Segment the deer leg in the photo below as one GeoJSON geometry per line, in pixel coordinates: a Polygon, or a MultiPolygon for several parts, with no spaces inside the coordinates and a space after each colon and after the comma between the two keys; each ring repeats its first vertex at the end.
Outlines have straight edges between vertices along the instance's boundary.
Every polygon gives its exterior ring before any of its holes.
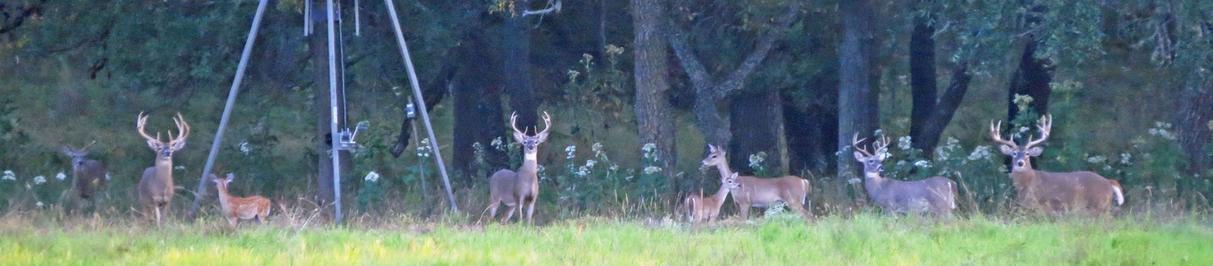
{"type": "Polygon", "coordinates": [[[515,209],[518,208],[520,209],[522,207],[518,206],[521,204],[516,204],[514,205],[507,205],[508,208],[506,214],[501,220],[502,224],[506,223],[511,219],[515,212],[515,209]]]}
{"type": "Polygon", "coordinates": [[[532,198],[529,203],[528,209],[527,212],[527,223],[529,224],[533,224],[533,220],[532,219],[534,210],[534,206],[537,200],[533,198],[532,198]]]}
{"type": "Polygon", "coordinates": [[[157,226],[160,226],[161,224],[161,215],[160,206],[155,206],[154,209],[155,218],[157,226]]]}
{"type": "Polygon", "coordinates": [[[749,204],[745,203],[738,202],[737,204],[739,213],[743,221],[748,221],[749,214],[750,208],[749,204]]]}

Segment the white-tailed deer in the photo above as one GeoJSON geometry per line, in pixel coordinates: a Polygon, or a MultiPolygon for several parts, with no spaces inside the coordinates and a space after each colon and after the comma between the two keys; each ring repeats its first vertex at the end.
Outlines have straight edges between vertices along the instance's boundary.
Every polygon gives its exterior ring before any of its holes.
{"type": "MultiPolygon", "coordinates": [[[[777,202],[782,202],[788,207],[802,215],[806,219],[811,218],[811,214],[803,207],[806,201],[806,197],[810,187],[809,181],[796,176],[786,176],[775,178],[759,178],[751,176],[740,176],[736,178],[739,187],[730,191],[734,201],[737,205],[739,212],[743,219],[748,219],[749,208],[769,208],[777,202]]],[[[709,144],[709,153],[702,163],[704,167],[716,166],[722,177],[728,177],[737,174],[730,170],[726,157],[726,152],[722,149],[709,144]]]]}
{"type": "Polygon", "coordinates": [[[1114,202],[1118,205],[1123,204],[1124,199],[1122,189],[1117,181],[1105,178],[1093,172],[1088,171],[1068,172],[1048,172],[1033,169],[1029,158],[1039,156],[1043,150],[1039,145],[1047,139],[1051,131],[1052,121],[1051,116],[1042,116],[1038,122],[1039,139],[1034,140],[1029,136],[1028,143],[1022,146],[1017,145],[1014,141],[1001,138],[1001,122],[990,124],[991,136],[994,141],[1001,144],[1000,149],[1002,153],[1011,157],[1012,165],[1010,176],[1017,191],[1018,203],[1024,207],[1053,214],[1074,210],[1084,209],[1099,214],[1106,213],[1114,202]]]}
{"type": "Polygon", "coordinates": [[[264,222],[270,211],[272,205],[270,200],[264,197],[257,195],[246,197],[239,197],[233,196],[229,193],[228,186],[234,179],[234,174],[228,173],[225,179],[220,179],[212,173],[209,177],[215,184],[218,192],[222,216],[228,221],[230,226],[236,227],[240,219],[255,219],[259,222],[264,222]]]}
{"type": "Polygon", "coordinates": [[[721,208],[731,190],[740,188],[737,181],[738,173],[733,173],[730,177],[721,177],[721,185],[717,192],[710,196],[704,196],[701,190],[700,195],[693,195],[687,196],[684,202],[688,212],[688,220],[693,223],[702,222],[715,222],[719,214],[721,208]]]}
{"type": "Polygon", "coordinates": [[[872,143],[875,153],[869,151],[860,145],[861,140],[856,133],[852,139],[852,145],[856,150],[853,155],[864,167],[864,187],[870,199],[885,211],[891,213],[912,213],[917,214],[930,213],[939,217],[951,217],[952,210],[956,208],[955,199],[957,188],[956,183],[944,177],[937,176],[915,181],[904,181],[885,178],[879,175],[883,168],[882,161],[888,158],[887,147],[890,143],[886,136],[872,143]]]}
{"type": "Polygon", "coordinates": [[[504,204],[509,208],[506,215],[501,219],[502,224],[506,222],[513,216],[515,210],[517,209],[521,220],[524,205],[526,209],[526,218],[528,224],[532,223],[535,202],[538,198],[539,188],[537,154],[537,149],[540,144],[546,141],[551,120],[550,115],[544,111],[543,117],[545,128],[532,136],[523,131],[518,130],[516,126],[517,113],[512,113],[510,121],[514,138],[523,146],[524,159],[522,165],[516,172],[508,169],[499,170],[490,177],[490,202],[485,211],[489,211],[490,219],[495,218],[500,204],[504,204]]]}
{"type": "Polygon", "coordinates": [[[174,138],[169,131],[170,140],[166,142],[161,141],[158,132],[155,139],[145,132],[146,121],[148,117],[140,113],[137,120],[137,131],[146,141],[148,145],[155,153],[154,166],[145,169],[137,187],[138,200],[145,213],[154,214],[157,224],[161,223],[162,216],[167,215],[174,192],[174,187],[172,175],[173,166],[172,157],[173,153],[183,148],[190,131],[190,127],[179,113],[173,118],[179,133],[174,138]]]}
{"type": "Polygon", "coordinates": [[[71,158],[72,169],[73,177],[72,188],[76,197],[87,200],[91,199],[95,192],[99,190],[105,185],[106,181],[105,176],[106,168],[100,161],[88,159],[86,157],[89,153],[89,148],[97,142],[95,140],[87,145],[79,149],[66,145],[62,148],[62,152],[71,158]]]}

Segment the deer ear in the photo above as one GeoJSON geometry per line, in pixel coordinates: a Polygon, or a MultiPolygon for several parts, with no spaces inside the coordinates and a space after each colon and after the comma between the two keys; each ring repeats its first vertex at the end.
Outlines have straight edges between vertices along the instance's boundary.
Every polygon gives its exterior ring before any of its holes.
{"type": "Polygon", "coordinates": [[[857,151],[853,152],[855,159],[862,162],[864,159],[865,158],[863,154],[857,151]]]}
{"type": "Polygon", "coordinates": [[[1015,151],[1015,149],[1007,145],[1000,145],[1000,150],[1004,155],[1008,155],[1008,156],[1012,155],[1015,151]]]}
{"type": "Polygon", "coordinates": [[[1035,157],[1041,155],[1041,154],[1043,151],[1044,150],[1040,147],[1033,147],[1028,150],[1028,155],[1032,157],[1035,157]]]}
{"type": "Polygon", "coordinates": [[[61,152],[69,156],[72,156],[74,152],[72,149],[66,146],[64,146],[61,148],[61,152]]]}
{"type": "Polygon", "coordinates": [[[712,152],[713,153],[717,151],[717,149],[714,145],[710,144],[708,144],[709,152],[712,152]]]}
{"type": "Polygon", "coordinates": [[[525,140],[526,136],[524,133],[516,131],[514,131],[513,134],[513,136],[517,142],[521,143],[522,142],[525,140]]]}
{"type": "Polygon", "coordinates": [[[538,134],[535,136],[538,141],[536,142],[542,143],[546,141],[548,137],[548,132],[543,132],[539,134],[538,134]]]}

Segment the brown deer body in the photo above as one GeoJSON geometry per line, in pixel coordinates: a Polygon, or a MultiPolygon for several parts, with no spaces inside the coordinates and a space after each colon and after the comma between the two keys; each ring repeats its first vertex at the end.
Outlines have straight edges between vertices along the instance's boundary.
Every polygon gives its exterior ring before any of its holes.
{"type": "Polygon", "coordinates": [[[1050,172],[1033,169],[1029,158],[1039,156],[1043,150],[1039,145],[1047,139],[1051,131],[1052,120],[1050,116],[1043,116],[1039,121],[1037,127],[1041,136],[1036,140],[1029,139],[1028,143],[1022,146],[1018,145],[1012,141],[1001,139],[1000,124],[991,123],[991,136],[995,142],[1001,144],[1000,149],[1002,153],[1012,157],[1012,169],[1010,175],[1017,192],[1017,203],[1023,207],[1051,214],[1082,210],[1097,214],[1105,214],[1114,204],[1121,205],[1124,201],[1123,191],[1118,182],[1088,171],[1068,172],[1050,172]]]}
{"type": "Polygon", "coordinates": [[[710,196],[703,196],[701,191],[699,195],[688,195],[684,201],[687,210],[688,221],[693,223],[702,222],[714,222],[718,217],[721,208],[731,190],[740,188],[737,183],[738,173],[733,173],[730,177],[721,179],[721,185],[717,192],[710,196]]]}
{"type": "Polygon", "coordinates": [[[238,225],[239,220],[255,219],[259,222],[264,222],[270,211],[272,205],[270,200],[264,197],[256,195],[245,197],[239,197],[233,196],[229,193],[228,186],[234,179],[233,173],[228,173],[226,179],[220,179],[214,175],[210,175],[211,180],[215,182],[218,193],[222,216],[228,221],[230,226],[234,227],[238,225]]]}
{"type": "Polygon", "coordinates": [[[69,146],[64,146],[61,151],[71,158],[72,170],[73,175],[72,188],[76,197],[87,200],[92,199],[94,193],[102,188],[106,182],[105,176],[106,168],[100,161],[88,159],[89,149],[97,141],[94,141],[78,150],[69,146]]]}
{"type": "Polygon", "coordinates": [[[497,217],[497,208],[504,203],[509,209],[500,222],[506,223],[513,215],[517,209],[521,221],[523,208],[526,207],[526,219],[528,224],[532,223],[535,202],[538,200],[539,187],[537,153],[537,146],[547,140],[551,117],[545,111],[543,118],[545,125],[545,129],[532,136],[523,131],[518,130],[516,126],[516,114],[511,114],[511,123],[514,138],[523,146],[524,159],[521,167],[516,171],[505,169],[499,170],[490,177],[490,202],[485,211],[489,212],[490,219],[497,217]]]}
{"type": "Polygon", "coordinates": [[[854,154],[855,158],[864,165],[865,178],[864,183],[865,190],[871,200],[885,211],[891,213],[912,213],[917,214],[930,213],[939,217],[948,218],[952,216],[952,210],[956,208],[955,198],[957,187],[955,182],[944,177],[937,176],[915,181],[904,181],[885,178],[880,175],[883,160],[887,158],[887,147],[890,143],[887,138],[873,143],[875,154],[858,145],[861,141],[857,134],[853,136],[852,145],[856,150],[854,154]]]}
{"type": "Polygon", "coordinates": [[[179,132],[174,138],[170,132],[170,140],[166,142],[161,141],[157,132],[157,138],[152,138],[145,130],[147,117],[140,112],[137,122],[137,131],[147,142],[156,155],[153,167],[146,168],[137,186],[138,201],[146,214],[153,214],[157,224],[161,223],[162,217],[167,215],[174,193],[174,187],[172,175],[173,166],[172,157],[173,153],[183,148],[190,131],[189,126],[179,113],[173,118],[179,132]]]}
{"type": "MultiPolygon", "coordinates": [[[[761,178],[750,176],[738,176],[736,181],[739,188],[731,189],[730,193],[738,207],[739,212],[743,219],[748,219],[750,208],[767,208],[774,206],[776,202],[781,202],[807,219],[812,216],[803,206],[807,199],[807,193],[810,189],[809,181],[796,176],[786,176],[775,178],[761,178]]],[[[723,177],[728,177],[735,174],[728,165],[725,151],[709,144],[709,153],[702,163],[704,167],[715,166],[723,177]]]]}

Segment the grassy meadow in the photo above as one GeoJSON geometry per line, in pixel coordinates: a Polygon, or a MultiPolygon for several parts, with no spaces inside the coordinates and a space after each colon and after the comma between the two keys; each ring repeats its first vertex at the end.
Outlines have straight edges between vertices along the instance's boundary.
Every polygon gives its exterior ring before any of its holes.
{"type": "Polygon", "coordinates": [[[728,220],[709,226],[693,226],[667,220],[630,221],[590,218],[563,221],[541,226],[495,225],[479,226],[457,221],[420,221],[408,218],[339,227],[310,225],[279,216],[264,225],[245,225],[234,231],[216,221],[206,220],[196,223],[173,222],[157,228],[143,222],[92,217],[59,219],[9,213],[0,220],[0,265],[253,265],[276,264],[305,265],[479,265],[492,264],[519,265],[961,265],[1213,265],[1213,226],[1206,220],[1192,216],[1165,219],[1133,217],[1107,218],[1017,218],[973,217],[946,221],[867,214],[823,217],[808,224],[787,214],[747,222],[728,220]]]}

